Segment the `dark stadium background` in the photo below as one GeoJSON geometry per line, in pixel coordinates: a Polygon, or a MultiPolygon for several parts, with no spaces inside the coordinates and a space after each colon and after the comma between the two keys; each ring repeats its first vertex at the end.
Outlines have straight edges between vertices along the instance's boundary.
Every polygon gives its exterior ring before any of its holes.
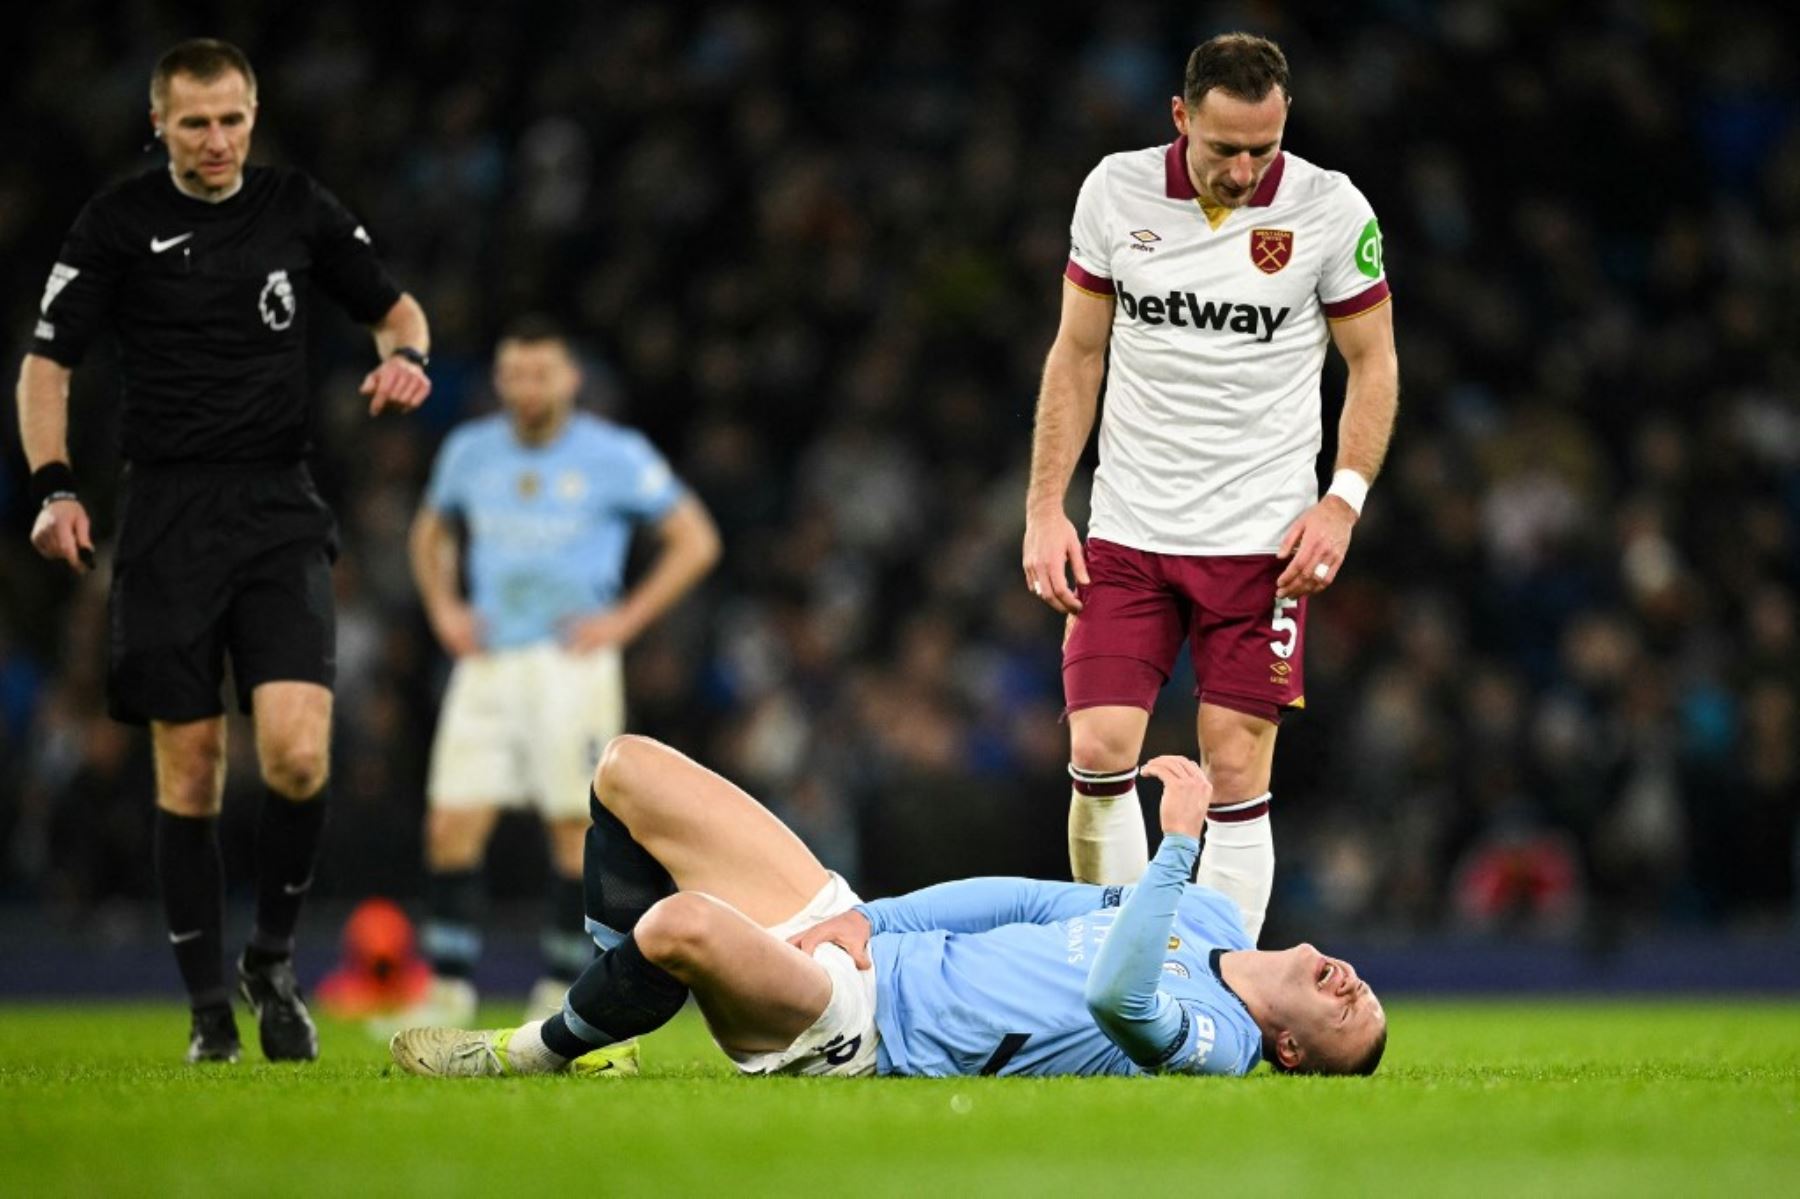
{"type": "MultiPolygon", "coordinates": [[[[422,772],[445,666],[421,618],[405,566],[404,535],[435,446],[454,422],[491,409],[487,352],[500,324],[529,310],[561,317],[582,339],[593,408],[646,429],[718,515],[727,557],[701,594],[630,652],[631,726],[689,750],[760,794],[869,895],[967,873],[1066,873],[1057,621],[1019,583],[1022,500],[1036,378],[1053,329],[1073,196],[1101,154],[1168,140],[1167,100],[1193,43],[1239,26],[1277,37],[1296,75],[1289,148],[1352,176],[1380,213],[1395,296],[1404,391],[1400,429],[1340,583],[1312,608],[1306,713],[1284,727],[1276,763],[1278,886],[1268,937],[1386,947],[1391,971],[1453,986],[1442,963],[1527,947],[1526,969],[1592,979],[1657,945],[1741,946],[1737,964],[1787,959],[1794,949],[1800,774],[1800,107],[1791,29],[1762,4],[1385,2],[1354,5],[564,4],[456,5],[59,3],[10,13],[0,148],[0,323],[14,372],[62,233],[95,187],[147,166],[146,78],[159,51],[187,35],[223,35],[246,48],[262,77],[256,159],[304,165],[349,203],[433,321],[435,396],[416,418],[368,421],[354,393],[369,343],[337,315],[316,322],[317,472],[344,525],[335,800],[310,949],[322,954],[351,900],[418,893],[422,772]]],[[[175,992],[153,908],[147,740],[102,715],[104,571],[77,583],[30,552],[23,462],[10,402],[0,441],[0,921],[14,966],[46,953],[59,971],[140,951],[138,987],[175,992]]],[[[76,374],[71,448],[103,540],[112,528],[116,379],[103,352],[76,374]]],[[[541,851],[521,821],[497,845],[491,879],[502,910],[532,908],[541,851]]],[[[235,728],[225,831],[240,898],[257,777],[243,726],[235,728]]],[[[1192,749],[1190,679],[1167,691],[1146,752],[1192,749]]],[[[1334,365],[1325,381],[1329,432],[1343,375],[1334,365]]]]}

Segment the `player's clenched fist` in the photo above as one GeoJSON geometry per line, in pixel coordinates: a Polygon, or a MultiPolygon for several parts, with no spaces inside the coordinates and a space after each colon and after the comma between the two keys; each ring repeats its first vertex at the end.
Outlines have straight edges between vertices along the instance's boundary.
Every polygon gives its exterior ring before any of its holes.
{"type": "Polygon", "coordinates": [[[1190,759],[1173,754],[1154,758],[1142,768],[1141,773],[1157,779],[1164,785],[1160,816],[1163,833],[1200,837],[1213,793],[1212,783],[1199,764],[1190,759]]]}

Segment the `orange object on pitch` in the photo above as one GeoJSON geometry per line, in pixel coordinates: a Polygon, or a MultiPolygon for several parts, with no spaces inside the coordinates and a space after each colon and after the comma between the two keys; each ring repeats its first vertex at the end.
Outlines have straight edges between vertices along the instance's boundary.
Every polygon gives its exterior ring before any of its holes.
{"type": "Polygon", "coordinates": [[[342,962],[318,984],[314,992],[316,1001],[328,1014],[341,1019],[357,1019],[408,1007],[423,998],[433,978],[428,963],[416,956],[413,925],[401,908],[390,900],[378,897],[365,900],[354,909],[344,929],[342,962]]]}

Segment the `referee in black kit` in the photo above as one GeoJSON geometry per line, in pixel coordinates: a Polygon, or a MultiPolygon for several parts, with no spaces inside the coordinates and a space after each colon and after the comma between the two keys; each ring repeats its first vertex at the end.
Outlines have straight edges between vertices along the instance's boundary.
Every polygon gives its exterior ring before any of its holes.
{"type": "Polygon", "coordinates": [[[235,1061],[240,1047],[223,962],[223,882],[217,828],[227,744],[220,687],[228,657],[240,703],[252,716],[265,793],[257,825],[255,926],[237,966],[239,990],[258,1021],[262,1051],[269,1060],[316,1059],[317,1033],[298,990],[292,965],[293,934],[302,898],[310,885],[326,811],[335,650],[331,565],[337,550],[335,523],[302,461],[310,445],[305,353],[310,283],[373,331],[380,363],[361,383],[372,412],[415,409],[428,394],[428,324],[419,304],[391,281],[358,221],[304,172],[246,164],[258,107],[255,74],[241,50],[219,40],[190,40],[158,61],[151,80],[151,120],[170,162],[99,193],[80,213],[51,271],[17,392],[36,518],[31,541],[39,553],[81,571],[93,563],[90,524],[67,453],[69,376],[103,325],[117,335],[122,377],[122,451],[127,463],[110,595],[109,707],[114,718],[152,729],[157,803],[155,857],[172,946],[193,1007],[189,1061],[235,1061]]]}

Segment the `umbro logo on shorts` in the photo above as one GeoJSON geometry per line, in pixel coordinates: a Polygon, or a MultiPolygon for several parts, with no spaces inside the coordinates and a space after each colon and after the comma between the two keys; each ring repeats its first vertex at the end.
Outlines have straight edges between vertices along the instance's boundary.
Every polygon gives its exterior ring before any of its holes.
{"type": "Polygon", "coordinates": [[[1117,287],[1118,301],[1127,318],[1155,326],[1168,325],[1256,335],[1258,341],[1267,343],[1292,312],[1290,308],[1271,309],[1267,307],[1201,299],[1193,292],[1170,291],[1166,296],[1134,296],[1122,284],[1117,287]]]}

